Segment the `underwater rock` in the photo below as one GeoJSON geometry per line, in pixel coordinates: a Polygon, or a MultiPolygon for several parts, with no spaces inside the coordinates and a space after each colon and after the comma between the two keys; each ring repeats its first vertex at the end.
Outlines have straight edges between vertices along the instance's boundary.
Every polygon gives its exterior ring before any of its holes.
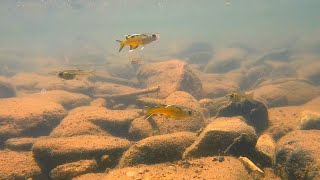
{"type": "Polygon", "coordinates": [[[263,80],[266,76],[267,78],[271,71],[271,70],[269,66],[265,65],[257,65],[259,66],[255,66],[247,70],[241,80],[240,87],[242,89],[249,89],[258,85],[259,81],[263,80]]]}
{"type": "Polygon", "coordinates": [[[40,168],[34,158],[32,153],[30,152],[18,152],[14,151],[4,150],[5,151],[0,151],[0,179],[30,179],[28,178],[35,179],[45,179],[45,177],[42,173],[40,168]]]}
{"type": "Polygon", "coordinates": [[[152,126],[148,120],[144,117],[140,117],[135,119],[131,122],[131,124],[129,130],[129,138],[133,140],[141,140],[141,139],[149,137],[153,135],[154,133],[153,127],[152,126]]]}
{"type": "Polygon", "coordinates": [[[104,155],[109,155],[113,161],[113,165],[114,165],[123,152],[131,146],[131,142],[125,139],[117,138],[109,136],[83,135],[81,136],[66,137],[56,138],[51,138],[41,139],[35,142],[32,148],[33,153],[35,158],[45,172],[50,172],[54,168],[59,165],[64,164],[67,162],[73,162],[86,159],[98,159],[104,155]]]}
{"type": "Polygon", "coordinates": [[[43,137],[34,138],[30,137],[23,137],[21,138],[12,138],[8,139],[5,143],[5,148],[16,151],[31,151],[31,149],[36,140],[40,139],[41,138],[45,138],[43,137]]]}
{"type": "Polygon", "coordinates": [[[219,51],[218,51],[214,58],[208,63],[205,69],[205,72],[210,73],[226,73],[232,70],[240,68],[241,64],[241,61],[245,59],[246,53],[243,49],[237,48],[226,48],[219,51]]]}
{"type": "Polygon", "coordinates": [[[147,107],[145,106],[149,107],[153,107],[165,104],[164,100],[162,99],[154,98],[144,97],[140,97],[135,101],[137,101],[136,103],[138,107],[143,108],[147,107]]]}
{"type": "Polygon", "coordinates": [[[242,76],[240,71],[238,72],[232,72],[224,74],[215,74],[205,73],[197,71],[196,73],[201,80],[203,85],[203,89],[204,97],[209,98],[215,98],[222,97],[226,94],[231,91],[235,91],[239,89],[239,84],[241,77],[242,76]]]}
{"type": "Polygon", "coordinates": [[[66,109],[72,109],[79,106],[84,106],[89,104],[91,100],[91,98],[83,94],[77,93],[72,93],[67,91],[59,90],[51,90],[49,91],[41,92],[25,95],[22,97],[26,97],[35,99],[39,98],[44,100],[54,102],[60,104],[66,109]]]}
{"type": "Polygon", "coordinates": [[[200,64],[206,64],[212,57],[214,53],[213,50],[212,44],[204,42],[192,42],[189,46],[177,53],[173,55],[181,59],[186,59],[189,63],[200,64]]]}
{"type": "Polygon", "coordinates": [[[271,51],[264,54],[259,58],[257,59],[256,64],[260,64],[266,61],[277,61],[286,62],[291,60],[293,50],[289,49],[283,48],[285,49],[276,49],[271,51]]]}
{"type": "Polygon", "coordinates": [[[274,161],[275,147],[276,145],[274,140],[270,134],[266,133],[264,134],[263,134],[259,137],[255,147],[257,153],[255,158],[257,162],[258,161],[261,166],[266,167],[272,167],[274,161]]]}
{"type": "Polygon", "coordinates": [[[231,102],[228,104],[220,108],[216,116],[217,117],[227,117],[240,116],[244,117],[246,123],[254,127],[257,133],[261,133],[263,131],[268,128],[269,123],[268,112],[267,106],[263,103],[259,101],[254,99],[250,100],[247,99],[241,102],[231,102]]]}
{"type": "Polygon", "coordinates": [[[138,90],[138,89],[133,87],[122,85],[112,83],[98,82],[96,84],[95,82],[94,94],[108,94],[110,95],[115,94],[130,93],[130,92],[138,90]]]}
{"type": "Polygon", "coordinates": [[[35,137],[44,135],[48,135],[54,127],[56,127],[67,113],[63,107],[57,103],[51,102],[46,101],[41,99],[23,98],[8,98],[6,99],[0,99],[0,143],[12,137],[30,136],[35,137]]]}
{"type": "Polygon", "coordinates": [[[254,148],[257,139],[254,128],[246,124],[240,117],[227,118],[221,117],[223,118],[218,118],[212,121],[202,132],[197,139],[192,145],[187,148],[183,155],[183,158],[194,157],[199,157],[217,155],[221,154],[233,143],[235,139],[240,137],[243,133],[244,135],[250,138],[245,138],[245,140],[250,140],[243,142],[247,145],[249,145],[247,151],[250,147],[254,148]]]}
{"type": "Polygon", "coordinates": [[[90,102],[90,106],[102,107],[106,107],[107,105],[107,101],[103,98],[97,98],[95,99],[90,102]]]}
{"type": "Polygon", "coordinates": [[[305,79],[317,85],[320,85],[320,65],[317,59],[316,62],[309,64],[305,65],[298,69],[299,78],[300,76],[303,79],[305,79]]]}
{"type": "Polygon", "coordinates": [[[276,148],[275,157],[275,169],[277,174],[284,179],[320,179],[320,150],[320,138],[319,140],[320,132],[317,130],[297,130],[289,133],[278,141],[276,148]]]}
{"type": "Polygon", "coordinates": [[[275,107],[293,105],[300,105],[305,103],[315,97],[319,95],[320,91],[319,87],[317,87],[303,80],[295,79],[285,78],[283,79],[279,79],[275,81],[265,82],[259,86],[259,87],[252,91],[255,97],[264,101],[268,107],[275,107]]]}
{"type": "Polygon", "coordinates": [[[53,90],[63,90],[71,92],[87,94],[85,95],[91,95],[93,90],[93,85],[88,82],[84,80],[76,80],[78,79],[70,80],[65,80],[61,79],[56,76],[47,76],[34,73],[19,73],[10,78],[10,79],[17,89],[22,91],[29,92],[39,92],[43,89],[48,90],[46,91],[53,90]]]}
{"type": "Polygon", "coordinates": [[[110,110],[103,107],[89,106],[84,106],[73,109],[50,134],[50,136],[55,137],[67,137],[81,135],[102,135],[106,136],[110,134],[116,136],[128,136],[128,131],[131,121],[140,116],[141,110],[136,109],[134,110],[110,110]]]}
{"type": "Polygon", "coordinates": [[[76,180],[99,179],[119,179],[123,180],[140,179],[189,179],[217,179],[240,180],[245,180],[252,179],[246,170],[244,166],[237,158],[226,156],[224,161],[214,161],[214,158],[210,157],[198,159],[188,160],[183,160],[168,164],[168,163],[159,164],[151,165],[142,165],[111,170],[109,173],[86,174],[76,178],[76,180]]]}
{"type": "Polygon", "coordinates": [[[97,171],[97,162],[94,160],[80,160],[80,161],[69,163],[58,166],[51,171],[50,175],[51,179],[56,180],[72,179],[73,178],[87,173],[91,173],[97,171]]]}
{"type": "MultiPolygon", "coordinates": [[[[170,118],[171,117],[152,115],[148,120],[152,127],[154,132],[158,134],[164,134],[176,132],[187,131],[195,132],[197,131],[204,126],[204,118],[202,114],[202,110],[198,102],[193,96],[186,92],[181,91],[177,91],[169,95],[165,100],[165,104],[170,105],[175,105],[184,107],[189,108],[195,111],[193,115],[190,117],[178,119],[170,118]]],[[[142,124],[140,127],[144,127],[142,124]]],[[[144,123],[144,120],[143,122],[140,123],[144,123]]]]}
{"type": "Polygon", "coordinates": [[[186,148],[192,144],[196,139],[196,134],[189,132],[177,132],[179,133],[168,134],[149,137],[138,142],[127,150],[122,157],[119,163],[119,167],[133,166],[140,164],[155,164],[165,162],[169,162],[181,159],[182,155],[186,148]]]}
{"type": "Polygon", "coordinates": [[[137,77],[139,81],[143,87],[147,87],[160,86],[160,90],[158,94],[158,98],[165,98],[172,93],[176,91],[185,91],[189,93],[193,96],[197,98],[201,97],[203,92],[202,91],[202,83],[195,73],[191,70],[185,62],[178,60],[171,60],[163,62],[155,63],[151,63],[146,65],[142,65],[139,69],[137,73],[137,77]]]}
{"type": "Polygon", "coordinates": [[[303,130],[309,130],[313,129],[316,130],[320,130],[320,113],[309,111],[304,111],[300,113],[300,129],[303,130]]]}
{"type": "Polygon", "coordinates": [[[14,86],[5,78],[4,77],[0,77],[0,98],[6,98],[15,97],[16,95],[16,90],[14,86]]]}

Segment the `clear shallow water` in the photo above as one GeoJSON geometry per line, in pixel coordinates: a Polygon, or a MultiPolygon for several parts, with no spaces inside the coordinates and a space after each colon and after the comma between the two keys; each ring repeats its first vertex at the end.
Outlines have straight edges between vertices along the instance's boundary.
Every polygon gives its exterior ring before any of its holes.
{"type": "Polygon", "coordinates": [[[237,44],[248,46],[256,49],[265,50],[283,47],[304,46],[308,44],[318,42],[320,29],[320,2],[316,0],[303,1],[297,0],[263,0],[259,1],[251,0],[242,1],[230,0],[202,0],[198,1],[188,0],[138,0],[134,1],[126,0],[44,0],[1,0],[0,5],[0,51],[14,50],[45,56],[60,56],[78,53],[85,54],[96,52],[105,55],[117,53],[118,45],[114,40],[122,39],[125,34],[149,32],[157,32],[161,34],[161,39],[144,50],[146,54],[151,52],[154,56],[167,55],[184,47],[192,42],[204,42],[212,44],[213,48],[225,47],[237,44]]]}

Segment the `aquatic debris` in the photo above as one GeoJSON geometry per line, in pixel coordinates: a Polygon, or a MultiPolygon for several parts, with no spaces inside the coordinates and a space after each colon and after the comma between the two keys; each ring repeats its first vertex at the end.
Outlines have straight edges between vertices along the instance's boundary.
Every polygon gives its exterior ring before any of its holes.
{"type": "Polygon", "coordinates": [[[64,70],[57,73],[57,75],[58,77],[63,79],[66,80],[71,80],[76,78],[76,76],[91,76],[95,74],[95,70],[88,71],[84,70],[64,70]]]}
{"type": "Polygon", "coordinates": [[[125,35],[126,40],[120,41],[122,40],[115,40],[118,41],[120,43],[120,47],[119,52],[123,49],[124,46],[129,45],[130,47],[130,52],[137,48],[139,45],[143,46],[141,49],[141,51],[144,47],[143,45],[145,45],[157,40],[158,38],[159,40],[159,34],[157,33],[147,33],[145,34],[139,34],[125,35]]]}
{"type": "Polygon", "coordinates": [[[300,129],[303,130],[312,130],[310,129],[320,130],[320,113],[311,111],[304,111],[300,113],[300,129]]]}
{"type": "Polygon", "coordinates": [[[251,172],[253,176],[262,178],[265,175],[263,171],[258,167],[249,159],[246,157],[244,157],[240,156],[239,159],[250,172],[250,174],[251,172]]]}
{"type": "Polygon", "coordinates": [[[240,92],[229,92],[231,93],[227,93],[225,96],[227,99],[234,103],[240,103],[248,100],[248,101],[252,102],[254,94],[252,93],[254,92],[247,94],[240,92]]]}
{"type": "Polygon", "coordinates": [[[147,89],[138,90],[133,92],[120,94],[108,95],[110,94],[99,94],[94,96],[97,98],[103,98],[117,100],[125,99],[126,100],[134,98],[135,100],[139,95],[143,95],[151,93],[159,92],[160,88],[160,86],[156,86],[156,87],[147,88],[147,89]]]}
{"type": "Polygon", "coordinates": [[[195,111],[189,108],[175,105],[162,105],[157,107],[151,108],[146,108],[146,119],[148,119],[153,115],[157,114],[162,115],[173,118],[184,118],[193,117],[191,116],[195,115],[195,111]]]}

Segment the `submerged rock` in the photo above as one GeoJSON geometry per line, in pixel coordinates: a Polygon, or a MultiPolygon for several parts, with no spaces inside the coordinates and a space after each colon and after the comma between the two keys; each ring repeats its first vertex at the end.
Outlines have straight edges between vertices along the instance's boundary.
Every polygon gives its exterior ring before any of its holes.
{"type": "Polygon", "coordinates": [[[86,159],[98,159],[105,155],[109,155],[113,161],[113,165],[125,150],[126,150],[131,146],[131,142],[124,139],[107,136],[84,135],[82,136],[52,138],[40,139],[33,145],[32,149],[35,159],[39,162],[43,169],[47,172],[59,165],[64,164],[67,162],[73,162],[86,159]]]}
{"type": "Polygon", "coordinates": [[[309,111],[304,111],[300,113],[300,129],[303,130],[312,130],[310,129],[320,130],[320,113],[309,111]]]}
{"type": "Polygon", "coordinates": [[[256,159],[259,163],[261,165],[264,167],[272,167],[272,166],[274,163],[274,159],[275,149],[276,145],[274,140],[270,134],[266,133],[264,134],[263,134],[259,137],[255,147],[257,152],[255,157],[256,159]]]}
{"type": "Polygon", "coordinates": [[[5,148],[16,151],[30,151],[33,145],[36,141],[37,140],[44,137],[33,138],[29,137],[23,137],[21,138],[12,138],[8,139],[5,143],[5,148]]]}
{"type": "Polygon", "coordinates": [[[237,158],[231,157],[225,157],[225,160],[222,162],[216,161],[211,157],[206,157],[208,158],[194,159],[189,161],[187,160],[178,161],[174,163],[169,164],[167,163],[163,164],[149,165],[142,165],[133,167],[129,167],[111,170],[109,173],[87,174],[76,178],[76,180],[99,179],[119,179],[123,180],[140,179],[217,179],[240,180],[247,180],[251,178],[244,166],[237,158]]]}
{"type": "Polygon", "coordinates": [[[319,95],[320,89],[317,87],[303,80],[293,79],[283,78],[285,79],[279,79],[275,81],[265,82],[259,86],[259,87],[252,91],[256,98],[263,100],[269,108],[274,107],[293,105],[300,105],[305,103],[315,97],[319,95]]]}
{"type": "Polygon", "coordinates": [[[210,61],[207,65],[205,69],[205,72],[212,73],[226,73],[232,70],[240,68],[241,65],[241,61],[245,58],[246,54],[246,53],[243,49],[237,48],[227,48],[219,50],[213,60],[210,61]]]}
{"type": "Polygon", "coordinates": [[[316,62],[312,63],[311,63],[300,68],[299,67],[298,73],[300,78],[306,79],[313,83],[317,85],[320,85],[320,65],[317,59],[316,62]]]}
{"type": "Polygon", "coordinates": [[[22,91],[29,92],[39,92],[43,89],[48,90],[46,91],[53,90],[64,90],[77,93],[81,93],[89,95],[92,94],[93,89],[93,85],[88,82],[84,80],[76,80],[78,79],[70,80],[65,80],[61,79],[56,76],[47,76],[34,73],[19,73],[15,75],[10,79],[17,89],[22,91]]]}
{"type": "Polygon", "coordinates": [[[50,134],[50,136],[55,137],[67,137],[81,135],[109,135],[111,134],[115,136],[128,136],[128,131],[131,121],[136,118],[140,116],[141,110],[109,110],[104,107],[90,106],[84,106],[77,108],[73,109],[50,134]]]}
{"type": "Polygon", "coordinates": [[[58,125],[62,118],[66,115],[66,111],[62,106],[58,104],[53,102],[49,102],[41,99],[23,98],[9,98],[7,99],[0,99],[0,143],[12,137],[31,136],[35,137],[44,135],[48,135],[52,129],[58,125]]]}
{"type": "Polygon", "coordinates": [[[119,167],[131,166],[141,164],[153,164],[177,160],[181,159],[183,151],[196,140],[196,133],[186,132],[179,132],[177,133],[169,134],[150,137],[142,140],[138,142],[127,150],[124,154],[119,163],[119,167]]]}
{"type": "Polygon", "coordinates": [[[45,177],[42,173],[40,168],[37,163],[33,157],[33,154],[30,152],[19,152],[4,150],[6,151],[0,151],[0,179],[30,179],[28,178],[35,179],[45,179],[45,177]]]}
{"type": "Polygon", "coordinates": [[[248,124],[254,127],[257,132],[257,133],[261,133],[263,131],[268,128],[269,122],[268,114],[268,110],[265,104],[255,99],[251,100],[245,99],[247,100],[245,100],[241,102],[232,102],[226,105],[222,106],[221,107],[218,112],[216,116],[217,117],[225,117],[242,116],[248,124]]]}
{"type": "Polygon", "coordinates": [[[80,160],[80,161],[64,164],[57,167],[52,170],[50,174],[51,179],[56,180],[71,179],[77,176],[79,176],[87,173],[91,173],[97,171],[97,164],[95,160],[80,160]]]}
{"type": "Polygon", "coordinates": [[[235,142],[235,148],[240,147],[242,142],[242,147],[246,147],[250,150],[251,146],[253,150],[257,139],[254,128],[246,124],[243,120],[238,117],[231,118],[218,118],[212,121],[203,131],[192,145],[188,147],[184,153],[183,158],[194,157],[199,157],[217,155],[224,153],[229,147],[231,145],[235,142]],[[239,137],[239,142],[235,141],[239,137]],[[242,135],[245,138],[241,138],[242,135]],[[245,146],[243,144],[249,145],[245,146]]]}
{"type": "Polygon", "coordinates": [[[310,130],[306,131],[304,130],[294,131],[288,134],[279,140],[276,147],[275,158],[275,169],[278,175],[284,179],[320,179],[320,150],[320,139],[319,141],[320,132],[316,130],[310,130]]]}
{"type": "Polygon", "coordinates": [[[90,103],[91,99],[90,97],[83,94],[77,93],[72,93],[67,91],[59,90],[50,90],[52,91],[41,92],[30,94],[23,96],[26,97],[36,99],[38,98],[47,101],[55,102],[62,105],[64,108],[68,109],[72,109],[76,107],[81,106],[87,105],[90,103]]]}
{"type": "Polygon", "coordinates": [[[194,97],[198,98],[202,96],[202,84],[200,80],[197,76],[188,66],[185,62],[178,60],[173,60],[169,61],[161,62],[157,63],[153,63],[141,66],[137,73],[137,77],[139,81],[143,87],[149,87],[160,86],[160,90],[158,94],[159,98],[165,98],[172,93],[176,91],[185,91],[189,93],[194,97]]]}
{"type": "Polygon", "coordinates": [[[6,98],[15,97],[16,95],[16,90],[15,88],[6,78],[0,77],[0,98],[6,98]]]}

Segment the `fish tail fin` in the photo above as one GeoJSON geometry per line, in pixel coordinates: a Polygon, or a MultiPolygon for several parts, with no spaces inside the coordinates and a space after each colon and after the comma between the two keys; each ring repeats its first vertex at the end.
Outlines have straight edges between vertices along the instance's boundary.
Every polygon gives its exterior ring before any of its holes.
{"type": "Polygon", "coordinates": [[[119,52],[122,50],[125,45],[124,41],[117,40],[115,41],[119,42],[120,46],[119,52]]]}
{"type": "Polygon", "coordinates": [[[148,107],[143,108],[145,109],[145,112],[146,120],[150,118],[153,114],[152,108],[148,107]]]}
{"type": "Polygon", "coordinates": [[[249,99],[253,99],[254,95],[254,92],[250,92],[252,93],[247,94],[247,96],[249,99]]]}

